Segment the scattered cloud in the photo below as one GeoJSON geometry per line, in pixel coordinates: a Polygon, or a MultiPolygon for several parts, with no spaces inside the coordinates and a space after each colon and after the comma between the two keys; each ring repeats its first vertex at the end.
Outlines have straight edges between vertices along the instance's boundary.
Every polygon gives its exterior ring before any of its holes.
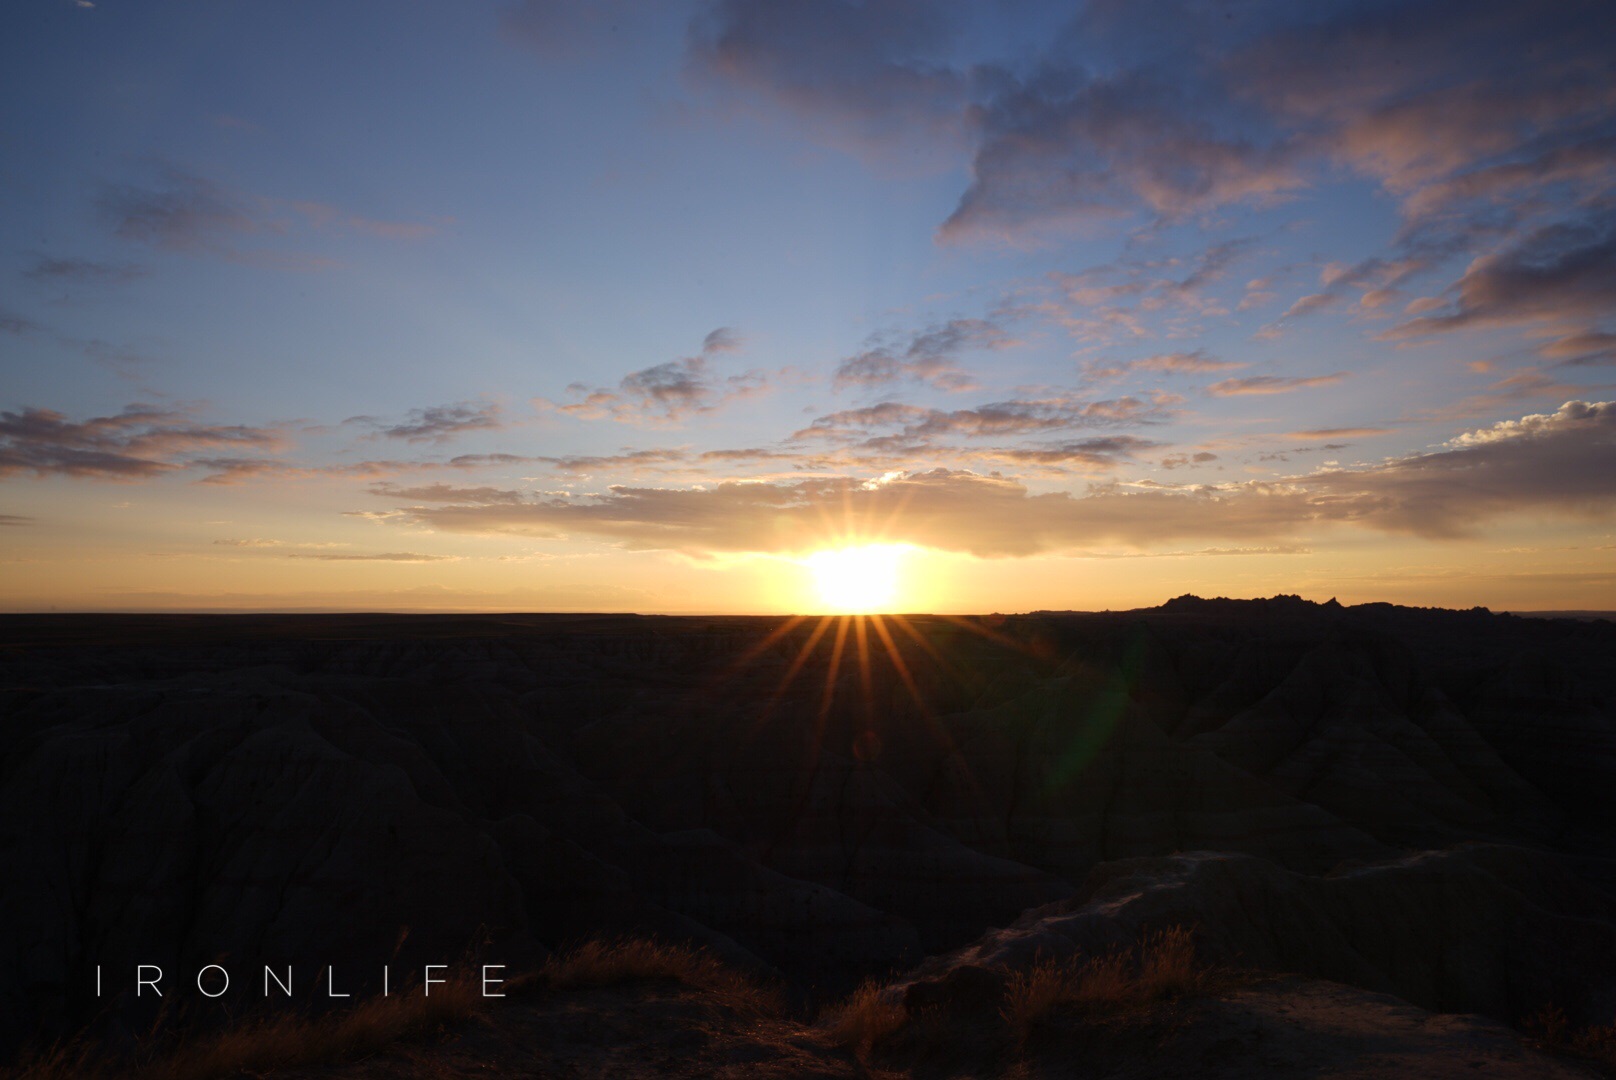
{"type": "Polygon", "coordinates": [[[373,561],[384,562],[421,563],[444,561],[454,561],[455,557],[404,552],[368,554],[317,552],[287,552],[284,557],[297,559],[350,562],[369,562],[373,561]]]}
{"type": "Polygon", "coordinates": [[[1273,543],[1322,525],[1342,524],[1436,539],[1464,536],[1484,520],[1514,514],[1546,512],[1606,518],[1616,511],[1616,403],[1569,402],[1552,414],[1531,416],[1459,437],[1442,449],[1354,469],[1336,469],[1276,480],[1162,489],[1114,482],[1092,485],[1086,493],[1036,494],[1016,479],[947,469],[892,475],[875,484],[844,477],[790,482],[725,482],[709,488],[675,489],[615,486],[597,497],[454,502],[402,509],[384,520],[451,532],[604,538],[632,549],[782,552],[807,550],[832,542],[862,522],[875,538],[991,557],[1024,556],[1112,543],[1143,548],[1186,540],[1273,543]]]}
{"type": "Polygon", "coordinates": [[[196,422],[189,413],[136,403],[115,415],[74,421],[53,410],[34,408],[0,412],[0,478],[28,471],[40,476],[56,475],[137,481],[202,463],[194,455],[223,448],[279,449],[285,441],[280,430],[239,425],[211,425],[196,422]]]}
{"type": "Polygon", "coordinates": [[[795,440],[859,441],[870,447],[891,446],[899,442],[918,443],[937,438],[970,438],[1003,437],[1067,429],[1160,421],[1168,415],[1164,407],[1155,401],[1133,396],[1102,400],[1080,399],[1061,392],[1047,396],[990,403],[971,409],[946,411],[898,403],[887,403],[836,412],[819,417],[791,437],[795,440]],[[871,433],[898,428],[897,434],[874,439],[871,433]]]}
{"type": "Polygon", "coordinates": [[[191,253],[222,247],[233,236],[260,232],[266,225],[242,197],[207,179],[173,168],[165,168],[160,186],[151,188],[128,185],[111,185],[102,191],[98,206],[118,237],[163,249],[191,253]]]}
{"type": "Polygon", "coordinates": [[[1410,338],[1454,330],[1540,323],[1576,329],[1566,340],[1600,340],[1601,331],[1592,329],[1593,322],[1616,315],[1616,214],[1616,209],[1601,219],[1548,225],[1533,232],[1511,248],[1476,259],[1457,282],[1457,297],[1447,312],[1420,315],[1393,328],[1387,337],[1410,338]]]}
{"type": "Polygon", "coordinates": [[[373,427],[377,436],[403,440],[413,443],[443,443],[467,432],[502,429],[505,425],[501,415],[501,406],[492,402],[460,402],[412,410],[404,421],[390,424],[370,416],[349,417],[344,423],[358,423],[373,427]]]}
{"type": "Polygon", "coordinates": [[[627,468],[636,470],[649,467],[679,463],[687,458],[685,451],[678,449],[650,449],[646,450],[629,450],[613,455],[578,455],[558,457],[539,457],[534,460],[551,464],[557,471],[581,474],[603,472],[627,468]]]}
{"type": "Polygon", "coordinates": [[[1394,429],[1381,427],[1337,427],[1333,428],[1304,429],[1286,433],[1281,437],[1295,439],[1350,439],[1374,437],[1393,433],[1394,429]]]}
{"type": "Polygon", "coordinates": [[[1019,343],[993,321],[961,318],[933,326],[897,341],[874,341],[865,351],[845,359],[838,365],[833,377],[833,389],[840,390],[850,387],[875,388],[906,381],[921,383],[941,390],[957,392],[978,388],[976,380],[958,366],[960,354],[972,350],[1000,350],[1019,343]]]}
{"type": "Polygon", "coordinates": [[[1560,337],[1547,343],[1539,349],[1540,355],[1570,365],[1602,364],[1616,362],[1616,333],[1600,331],[1583,331],[1560,337]]]}
{"type": "Polygon", "coordinates": [[[677,423],[694,415],[710,413],[732,402],[762,394],[770,388],[767,376],[757,370],[721,377],[711,371],[713,358],[740,350],[742,341],[729,327],[720,327],[706,335],[700,354],[660,364],[624,376],[615,389],[594,388],[578,382],[567,388],[582,400],[562,405],[537,398],[536,405],[588,420],[605,418],[632,424],[659,425],[677,423]]]}
{"type": "Polygon", "coordinates": [[[383,481],[369,487],[370,494],[395,499],[436,502],[517,503],[523,498],[520,492],[503,490],[488,486],[456,486],[442,483],[409,487],[401,487],[383,481]]]}
{"type": "Polygon", "coordinates": [[[265,244],[301,238],[322,230],[337,230],[389,240],[417,240],[438,231],[443,222],[386,221],[363,216],[316,201],[271,198],[240,191],[172,165],[160,165],[155,184],[106,184],[97,200],[98,209],[117,237],[166,251],[219,256],[237,261],[292,270],[322,269],[335,264],[328,258],[301,252],[281,250],[265,244]]]}
{"type": "Polygon", "coordinates": [[[56,258],[38,255],[31,266],[21,272],[24,278],[35,282],[95,285],[114,285],[127,283],[151,274],[150,268],[139,264],[126,262],[106,262],[74,257],[56,258]]]}
{"type": "Polygon", "coordinates": [[[1212,384],[1206,388],[1206,393],[1215,397],[1222,397],[1275,394],[1335,384],[1347,377],[1345,372],[1309,377],[1258,376],[1226,379],[1212,384]]]}
{"type": "Polygon", "coordinates": [[[1204,349],[1198,349],[1191,352],[1160,354],[1088,371],[1092,378],[1114,378],[1137,372],[1146,372],[1170,374],[1208,374],[1234,370],[1248,366],[1244,363],[1218,360],[1208,355],[1204,349]]]}

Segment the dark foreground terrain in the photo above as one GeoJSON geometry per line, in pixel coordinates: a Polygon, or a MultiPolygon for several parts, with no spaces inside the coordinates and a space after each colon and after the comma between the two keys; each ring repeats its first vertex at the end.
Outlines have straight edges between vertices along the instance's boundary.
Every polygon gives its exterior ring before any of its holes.
{"type": "MultiPolygon", "coordinates": [[[[487,1006],[428,1048],[438,1075],[488,1075],[476,1062],[502,1061],[512,1075],[655,1074],[665,1074],[1153,1075],[1168,1072],[1311,1075],[1582,1075],[1592,1058],[1545,1059],[1510,1030],[1594,1032],[1616,1020],[1616,624],[1388,606],[1182,600],[1128,613],[849,620],[600,616],[0,616],[0,1055],[78,1033],[114,1051],[141,1044],[161,1006],[133,994],[137,964],[161,966],[169,1011],[216,1024],[259,1008],[262,967],[295,968],[304,999],[329,967],[356,1000],[378,988],[381,966],[496,963],[531,972],[569,943],[622,934],[688,944],[783,996],[771,1018],[718,1012],[696,992],[656,984],[590,991],[583,1005],[549,992],[487,1006]],[[849,1045],[804,1021],[872,977],[906,1017],[1000,1018],[1014,983],[1042,966],[1120,954],[1175,926],[1191,930],[1198,964],[1240,977],[1103,1020],[1067,1018],[1064,1004],[986,1056],[849,1045]],[[577,1008],[614,1034],[563,1062],[577,1008]],[[232,973],[232,992],[211,1003],[190,982],[210,962],[232,973]]],[[[286,1075],[396,1075],[400,1058],[286,1075]]]]}

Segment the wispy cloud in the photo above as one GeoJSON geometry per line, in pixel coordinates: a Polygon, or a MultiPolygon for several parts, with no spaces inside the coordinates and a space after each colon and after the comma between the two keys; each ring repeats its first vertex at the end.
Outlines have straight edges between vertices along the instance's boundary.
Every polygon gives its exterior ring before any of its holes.
{"type": "Polygon", "coordinates": [[[961,355],[971,350],[1000,350],[1018,343],[996,323],[990,320],[957,318],[896,340],[876,340],[866,350],[843,360],[833,375],[833,388],[839,390],[851,387],[876,388],[907,381],[925,384],[944,391],[963,391],[977,388],[978,382],[958,365],[961,355]]]}
{"type": "Polygon", "coordinates": [[[894,439],[915,443],[938,438],[998,438],[1059,430],[1154,422],[1165,418],[1169,412],[1158,402],[1133,396],[1099,400],[1080,398],[1064,393],[1053,393],[1047,396],[989,403],[974,408],[948,411],[897,403],[886,403],[835,412],[816,418],[809,426],[794,433],[792,440],[862,441],[867,445],[881,445],[870,438],[874,432],[894,432],[884,437],[889,445],[894,439]]]}
{"type": "Polygon", "coordinates": [[[1198,349],[1191,352],[1160,354],[1088,370],[1090,378],[1108,379],[1141,372],[1181,375],[1193,375],[1217,373],[1243,368],[1248,365],[1240,362],[1222,361],[1208,355],[1204,349],[1198,349]]]}
{"type": "Polygon", "coordinates": [[[58,475],[126,480],[144,479],[196,464],[195,454],[227,448],[279,449],[285,442],[285,433],[275,429],[236,425],[199,424],[189,413],[136,403],[116,414],[76,422],[53,410],[34,408],[0,412],[0,477],[28,471],[40,476],[58,475]]]}
{"type": "Polygon", "coordinates": [[[25,317],[2,310],[0,310],[0,333],[14,334],[19,336],[36,332],[42,328],[39,324],[25,317]]]}
{"type": "Polygon", "coordinates": [[[22,272],[24,278],[35,282],[72,284],[109,285],[123,284],[150,275],[150,267],[128,262],[107,262],[75,257],[50,257],[40,254],[29,267],[22,272]]]}
{"type": "Polygon", "coordinates": [[[435,233],[443,223],[380,220],[313,200],[275,198],[245,192],[173,165],[161,165],[154,184],[106,184],[97,200],[98,209],[117,237],[167,251],[196,255],[207,254],[249,263],[296,270],[324,269],[333,263],[326,257],[274,246],[275,242],[306,240],[320,230],[335,230],[389,240],[417,240],[435,233]]]}
{"type": "Polygon", "coordinates": [[[1336,384],[1346,377],[1346,372],[1308,377],[1254,376],[1224,380],[1209,385],[1205,392],[1211,396],[1222,397],[1277,394],[1336,384]]]}
{"type": "Polygon", "coordinates": [[[1594,333],[1593,322],[1616,315],[1616,209],[1598,218],[1546,226],[1533,232],[1512,247],[1479,258],[1470,265],[1457,283],[1457,297],[1450,309],[1408,320],[1387,333],[1391,338],[1412,338],[1446,331],[1539,323],[1566,328],[1566,342],[1586,340],[1594,333]]]}
{"type": "Polygon", "coordinates": [[[396,552],[371,554],[314,552],[287,552],[283,557],[297,559],[345,562],[391,562],[414,563],[452,561],[456,557],[405,552],[396,552]]]}
{"type": "Polygon", "coordinates": [[[625,423],[655,425],[676,423],[694,415],[709,413],[735,401],[765,393],[769,386],[768,376],[756,370],[721,377],[711,369],[714,358],[739,351],[742,341],[729,327],[719,327],[706,336],[700,353],[639,370],[623,377],[615,389],[593,388],[578,382],[567,389],[582,399],[564,405],[537,398],[536,405],[582,419],[610,419],[625,423]]]}
{"type": "Polygon", "coordinates": [[[499,430],[505,426],[500,405],[492,402],[460,402],[412,410],[404,421],[391,423],[369,416],[349,417],[344,423],[358,423],[374,428],[376,436],[418,443],[443,443],[468,432],[499,430]]]}

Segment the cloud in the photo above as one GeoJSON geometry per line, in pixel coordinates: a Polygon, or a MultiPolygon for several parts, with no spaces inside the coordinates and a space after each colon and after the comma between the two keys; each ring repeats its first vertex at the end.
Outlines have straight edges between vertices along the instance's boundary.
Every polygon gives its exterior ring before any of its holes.
{"type": "Polygon", "coordinates": [[[501,407],[496,403],[460,402],[412,410],[403,422],[388,424],[373,417],[363,416],[350,417],[343,423],[362,423],[376,428],[376,435],[417,443],[428,442],[441,444],[466,432],[501,429],[505,426],[501,416],[501,407]]]}
{"type": "Polygon", "coordinates": [[[767,391],[770,382],[764,374],[756,370],[720,378],[711,371],[712,358],[740,350],[742,340],[728,327],[719,327],[705,336],[701,354],[663,363],[624,376],[615,389],[595,388],[576,382],[567,389],[583,399],[563,406],[538,398],[535,404],[583,419],[610,419],[625,423],[657,425],[677,423],[692,415],[710,413],[736,400],[755,396],[767,391]]]}
{"type": "Polygon", "coordinates": [[[1012,463],[1081,468],[1087,471],[1103,471],[1113,469],[1123,461],[1143,451],[1160,447],[1162,443],[1134,436],[1121,435],[1091,438],[1042,447],[995,448],[974,451],[975,456],[992,458],[1012,463]]]}
{"type": "Polygon", "coordinates": [[[171,165],[160,166],[155,185],[120,184],[103,186],[96,204],[117,237],[172,252],[221,256],[240,262],[292,270],[323,269],[335,264],[327,257],[264,247],[261,241],[332,229],[390,240],[416,240],[438,231],[441,223],[378,220],[312,200],[270,198],[243,192],[171,165]]]}
{"type": "Polygon", "coordinates": [[[1223,380],[1206,387],[1206,393],[1215,397],[1276,394],[1338,383],[1347,376],[1344,372],[1320,376],[1305,377],[1255,376],[1223,380]]]}
{"type": "Polygon", "coordinates": [[[766,117],[782,109],[793,121],[793,134],[884,162],[906,155],[935,156],[936,143],[955,144],[964,134],[971,76],[944,61],[956,33],[948,6],[925,0],[800,0],[789,4],[766,0],[720,0],[692,28],[688,68],[697,85],[713,90],[729,108],[766,117]]]}
{"type": "Polygon", "coordinates": [[[1599,364],[1616,362],[1616,333],[1597,331],[1584,331],[1561,337],[1547,343],[1539,349],[1540,355],[1571,365],[1599,364]]]}
{"type": "Polygon", "coordinates": [[[299,199],[286,204],[315,229],[335,228],[387,240],[418,240],[437,234],[446,222],[397,221],[379,220],[352,213],[324,203],[299,199]]]}
{"type": "Polygon", "coordinates": [[[725,353],[739,352],[744,346],[744,340],[732,327],[722,326],[709,332],[703,340],[702,355],[709,357],[725,353]]]}
{"type": "Polygon", "coordinates": [[[1330,307],[1337,303],[1340,297],[1332,293],[1325,292],[1303,296],[1294,302],[1279,318],[1288,319],[1304,315],[1330,307]]]}
{"type": "Polygon", "coordinates": [[[287,558],[327,561],[374,561],[416,563],[444,561],[454,561],[454,556],[433,555],[404,552],[369,554],[328,553],[324,552],[288,552],[283,556],[287,558]]]}
{"type": "Polygon", "coordinates": [[[118,237],[168,250],[192,253],[219,247],[231,236],[258,232],[266,226],[241,197],[213,182],[177,169],[164,169],[161,187],[149,188],[126,185],[107,186],[97,204],[118,237]]]}
{"type": "Polygon", "coordinates": [[[1616,403],[1569,402],[1556,411],[1462,435],[1442,449],[1356,469],[1338,469],[1277,480],[1166,489],[1110,483],[1091,486],[1086,493],[1036,494],[1014,478],[945,469],[894,475],[873,481],[842,477],[789,482],[725,482],[709,488],[677,489],[615,486],[597,497],[458,502],[404,508],[384,520],[447,532],[555,537],[590,536],[635,549],[669,549],[690,552],[802,552],[849,539],[884,540],[991,557],[1026,556],[1112,543],[1144,549],[1179,542],[1269,544],[1324,525],[1348,525],[1439,540],[1463,536],[1485,520],[1512,515],[1564,514],[1608,518],[1616,508],[1616,403]]]}
{"type": "Polygon", "coordinates": [[[521,492],[498,489],[490,486],[466,487],[439,483],[424,486],[400,487],[385,482],[372,485],[369,493],[387,498],[434,502],[517,503],[522,499],[521,492]]]}
{"type": "Polygon", "coordinates": [[[34,524],[36,519],[30,516],[9,514],[0,514],[0,527],[17,527],[26,526],[34,524]]]}
{"type": "Polygon", "coordinates": [[[241,425],[211,425],[196,423],[188,413],[135,403],[116,415],[73,421],[53,410],[34,408],[0,412],[0,477],[29,471],[39,476],[57,475],[125,480],[144,479],[204,462],[192,458],[197,452],[225,448],[277,449],[285,442],[282,431],[241,425]]]}
{"type": "Polygon", "coordinates": [[[1299,430],[1286,433],[1281,437],[1296,439],[1332,439],[1373,437],[1392,433],[1393,429],[1378,427],[1337,427],[1299,430]]]}
{"type": "MultiPolygon", "coordinates": [[[[1239,205],[1264,205],[1299,194],[1346,169],[1368,179],[1398,201],[1410,229],[1464,244],[1479,222],[1531,215],[1535,196],[1554,188],[1584,205],[1610,194],[1616,175],[1616,87],[1606,41],[1616,36],[1616,10],[1602,0],[1564,0],[1534,7],[1509,0],[1438,0],[1409,4],[1245,4],[1235,18],[1218,5],[1095,2],[1074,6],[1064,27],[1026,34],[1038,47],[994,57],[1010,34],[964,35],[961,28],[982,13],[966,5],[910,0],[808,0],[790,5],[762,0],[722,0],[691,37],[690,66],[704,84],[718,86],[729,102],[787,111],[812,138],[882,162],[900,145],[911,153],[968,154],[971,178],[937,236],[947,242],[987,239],[1025,246],[1047,242],[1055,231],[1121,217],[1174,221],[1239,205]]],[[[1016,13],[1029,26],[1058,13],[1026,6],[1016,13]]]]}
{"type": "Polygon", "coordinates": [[[1058,291],[1058,299],[1034,306],[1032,311],[1049,316],[1087,346],[1108,343],[1120,336],[1127,340],[1152,336],[1151,318],[1168,320],[1165,328],[1171,337],[1199,332],[1187,319],[1228,316],[1228,301],[1215,294],[1214,286],[1227,276],[1229,269],[1252,249],[1255,241],[1248,237],[1216,242],[1191,255],[1144,259],[1126,257],[1074,273],[1050,272],[1048,279],[1058,291]]]}
{"type": "Polygon", "coordinates": [[[1398,325],[1386,335],[1393,338],[1410,338],[1459,329],[1486,328],[1541,322],[1562,325],[1588,324],[1616,313],[1616,210],[1594,219],[1573,223],[1559,223],[1538,229],[1511,248],[1476,259],[1459,280],[1453,309],[1443,314],[1423,315],[1398,325]]]}
{"type": "Polygon", "coordinates": [[[1208,374],[1234,370],[1248,366],[1244,363],[1218,360],[1208,355],[1204,349],[1198,349],[1191,352],[1160,354],[1126,362],[1121,364],[1093,370],[1089,374],[1096,378],[1112,378],[1135,372],[1149,372],[1169,374],[1208,374]]]}
{"type": "MultiPolygon", "coordinates": [[[[1346,7],[1272,31],[1228,55],[1223,67],[1232,84],[1303,130],[1315,149],[1378,179],[1418,212],[1441,206],[1440,185],[1475,183],[1483,176],[1466,170],[1491,164],[1526,173],[1565,156],[1568,147],[1607,136],[1616,92],[1611,86],[1609,54],[1602,43],[1616,31],[1616,15],[1600,0],[1567,0],[1533,9],[1505,0],[1439,0],[1420,4],[1346,7]]],[[[1476,194],[1491,195],[1499,188],[1482,181],[1476,194]]]]}
{"type": "Polygon", "coordinates": [[[902,381],[918,382],[941,390],[957,392],[977,388],[977,382],[957,365],[960,353],[977,349],[1000,350],[1018,343],[993,321],[961,318],[927,328],[901,341],[880,343],[840,362],[833,377],[833,389],[840,390],[850,387],[879,387],[902,381]]]}
{"type": "Polygon", "coordinates": [[[1142,208],[1158,218],[1173,219],[1232,203],[1268,203],[1304,185],[1295,150],[1285,141],[1263,141],[1249,133],[1250,124],[1220,122],[1206,112],[1204,95],[1184,82],[1168,81],[1144,70],[1097,75],[1078,65],[1052,64],[982,106],[971,183],[937,233],[943,241],[991,239],[1024,245],[1047,231],[1068,229],[1092,219],[1127,216],[1142,208]]]}
{"type": "Polygon", "coordinates": [[[97,285],[113,285],[127,283],[151,274],[150,268],[139,264],[125,262],[113,263],[80,258],[52,258],[40,254],[31,266],[22,272],[24,277],[32,281],[97,285]]]}
{"type": "Polygon", "coordinates": [[[682,462],[688,455],[681,449],[649,449],[636,451],[630,450],[614,455],[576,455],[560,457],[538,457],[533,460],[549,463],[559,471],[579,474],[600,472],[625,468],[638,469],[654,466],[682,462]]]}
{"type": "MultiPolygon", "coordinates": [[[[892,402],[836,412],[819,417],[790,437],[794,440],[825,439],[843,441],[864,439],[867,446],[883,444],[868,438],[873,431],[899,428],[896,439],[912,443],[938,438],[969,438],[1002,437],[1064,429],[1159,421],[1168,415],[1158,403],[1133,396],[1101,400],[1079,399],[1059,392],[1041,398],[1017,399],[985,404],[972,409],[945,411],[892,402]]],[[[889,446],[894,438],[884,440],[889,446]]]]}
{"type": "Polygon", "coordinates": [[[40,325],[22,316],[0,310],[0,332],[19,335],[23,335],[35,332],[41,329],[40,325]]]}

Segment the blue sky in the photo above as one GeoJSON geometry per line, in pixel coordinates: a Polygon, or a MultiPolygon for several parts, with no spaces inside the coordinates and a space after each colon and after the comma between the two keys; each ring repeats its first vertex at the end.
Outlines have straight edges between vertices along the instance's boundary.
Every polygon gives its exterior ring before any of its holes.
{"type": "Polygon", "coordinates": [[[0,603],[32,607],[596,607],[653,610],[789,610],[804,604],[799,561],[816,549],[871,541],[910,545],[909,604],[952,609],[1131,606],[1174,594],[1312,591],[1352,598],[1536,608],[1616,606],[1611,515],[1616,473],[1616,98],[1609,5],[936,2],[820,0],[667,3],[161,4],[43,0],[9,7],[0,41],[0,196],[0,545],[15,570],[0,603]]]}

